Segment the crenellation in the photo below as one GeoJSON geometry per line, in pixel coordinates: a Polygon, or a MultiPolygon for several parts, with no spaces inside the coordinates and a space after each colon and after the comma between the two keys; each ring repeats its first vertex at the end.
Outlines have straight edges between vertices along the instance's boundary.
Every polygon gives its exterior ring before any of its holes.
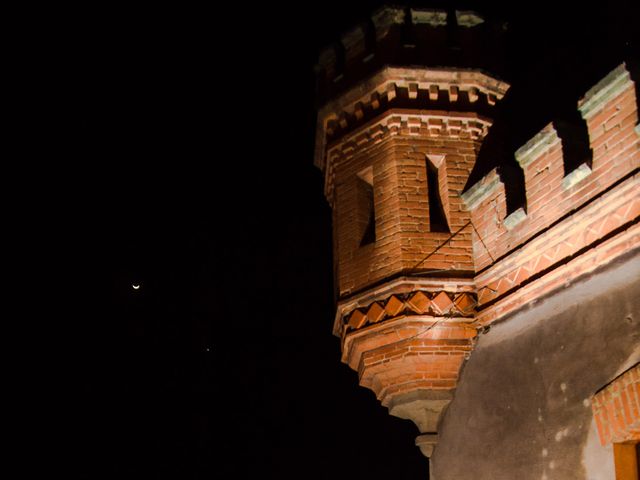
{"type": "Polygon", "coordinates": [[[510,231],[512,230],[523,221],[526,219],[527,215],[524,208],[520,207],[513,212],[506,216],[503,222],[506,229],[510,231]]]}
{"type": "MultiPolygon", "coordinates": [[[[338,43],[332,47],[323,49],[320,53],[316,70],[322,73],[333,82],[340,73],[336,65],[340,57],[335,53],[337,48],[343,50],[346,63],[355,67],[359,64],[370,62],[375,56],[375,51],[370,51],[372,46],[367,44],[367,36],[365,22],[342,34],[338,43]]],[[[394,40],[391,34],[394,29],[407,28],[407,13],[405,9],[391,6],[383,6],[371,15],[370,22],[376,46],[394,40]]],[[[447,11],[435,9],[409,9],[409,24],[415,28],[432,30],[441,35],[448,23],[447,11]]],[[[456,11],[456,28],[471,29],[483,23],[485,19],[476,12],[468,11],[456,11]]]]}
{"type": "Polygon", "coordinates": [[[484,23],[484,18],[476,12],[472,11],[455,11],[458,26],[463,27],[471,28],[484,23]]]}
{"type": "MultiPolygon", "coordinates": [[[[494,193],[497,188],[502,184],[502,182],[496,169],[493,169],[478,182],[460,196],[469,210],[473,211],[490,196],[494,193]]],[[[500,188],[504,188],[503,184],[500,188]]]]}
{"type": "Polygon", "coordinates": [[[359,25],[342,35],[340,39],[345,52],[345,60],[348,62],[361,56],[366,53],[367,48],[365,40],[365,31],[363,26],[359,25]]]}
{"type": "Polygon", "coordinates": [[[515,152],[515,158],[523,169],[523,170],[532,162],[541,158],[543,154],[550,150],[553,146],[557,146],[560,142],[560,140],[555,129],[552,124],[548,124],[542,131],[537,134],[527,143],[515,152]]]}
{"type": "MultiPolygon", "coordinates": [[[[515,156],[524,171],[527,206],[500,218],[485,200],[490,198],[493,203],[492,188],[496,188],[498,180],[497,174],[494,170],[461,196],[472,213],[472,218],[485,243],[494,246],[493,258],[501,258],[538,235],[551,225],[557,223],[570,212],[579,210],[593,198],[605,191],[617,180],[624,177],[640,167],[640,144],[633,131],[637,116],[633,84],[622,65],[591,90],[580,104],[587,107],[591,119],[595,118],[604,123],[599,126],[589,123],[589,132],[602,131],[594,140],[602,145],[607,145],[606,154],[600,154],[599,145],[592,140],[591,146],[594,151],[593,170],[586,162],[565,176],[561,141],[551,123],[530,141],[516,152],[515,156]],[[608,122],[610,135],[607,139],[611,143],[606,143],[606,122],[608,122]],[[626,130],[622,134],[618,133],[622,124],[626,130]],[[592,106],[597,102],[598,110],[592,106]]],[[[481,269],[487,266],[487,256],[478,239],[474,244],[476,267],[481,269]]]]}
{"type": "Polygon", "coordinates": [[[417,10],[412,8],[411,13],[412,23],[416,25],[427,25],[433,27],[442,27],[447,25],[447,14],[444,10],[426,9],[417,10]]]}
{"type": "Polygon", "coordinates": [[[584,163],[564,177],[562,181],[562,186],[564,190],[572,188],[578,184],[588,176],[592,171],[590,167],[585,163],[584,163]]]}
{"type": "Polygon", "coordinates": [[[578,107],[582,115],[587,121],[605,108],[610,105],[611,101],[617,97],[623,92],[629,88],[633,83],[624,63],[616,68],[587,92],[584,96],[578,103],[578,107]]]}
{"type": "MultiPolygon", "coordinates": [[[[394,36],[405,66],[412,52],[428,54],[451,40],[463,42],[492,26],[476,13],[456,11],[454,19],[441,10],[408,10],[391,7],[378,10],[371,19],[377,44],[372,50],[371,31],[361,25],[341,38],[345,59],[343,87],[326,90],[319,112],[315,164],[325,171],[325,193],[334,211],[334,247],[338,298],[333,333],[341,338],[342,360],[358,373],[361,385],[371,389],[393,415],[413,420],[424,435],[418,438],[429,455],[435,454],[430,441],[440,427],[440,416],[453,397],[462,367],[476,346],[477,337],[495,322],[502,322],[631,252],[640,251],[640,144],[635,84],[622,64],[578,101],[574,117],[557,118],[512,154],[516,162],[499,166],[464,191],[485,137],[491,133],[492,116],[510,86],[478,68],[427,67],[428,62],[408,67],[386,67],[379,46],[394,36]],[[525,204],[517,206],[510,196],[517,186],[507,182],[516,168],[522,170],[525,204]],[[349,77],[366,57],[378,70],[360,69],[357,77],[349,77]],[[364,242],[362,233],[373,221],[375,240],[364,242]],[[366,170],[368,188],[360,185],[366,170]],[[584,133],[589,134],[590,158],[584,133]]],[[[323,55],[324,62],[338,61],[338,53],[323,55]]]]}
{"type": "Polygon", "coordinates": [[[390,29],[395,25],[400,25],[404,23],[405,19],[405,13],[404,9],[397,7],[384,6],[373,13],[371,17],[376,33],[376,38],[379,42],[386,37],[390,29]]]}

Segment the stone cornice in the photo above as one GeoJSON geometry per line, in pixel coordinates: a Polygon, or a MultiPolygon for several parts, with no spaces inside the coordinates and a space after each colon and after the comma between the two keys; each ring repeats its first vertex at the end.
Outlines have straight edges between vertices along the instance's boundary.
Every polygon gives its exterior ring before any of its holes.
{"type": "Polygon", "coordinates": [[[382,109],[382,104],[390,102],[398,96],[401,90],[406,91],[409,100],[416,100],[416,109],[424,109],[427,105],[418,103],[418,97],[428,98],[431,103],[445,99],[452,107],[461,104],[463,96],[471,111],[481,105],[490,107],[503,97],[509,88],[508,84],[479,71],[450,68],[402,67],[386,67],[365,81],[328,103],[319,110],[317,123],[316,144],[314,163],[319,169],[325,169],[326,147],[330,137],[339,129],[346,130],[363,118],[365,111],[376,111],[382,109]]]}
{"type": "Polygon", "coordinates": [[[392,94],[400,88],[416,91],[434,92],[434,86],[444,95],[448,95],[451,102],[457,101],[456,95],[462,92],[469,92],[494,97],[498,100],[502,99],[509,88],[509,84],[479,71],[450,68],[441,68],[413,67],[409,68],[390,66],[384,68],[374,75],[325,105],[319,110],[318,118],[325,121],[337,117],[343,112],[350,114],[354,113],[359,104],[367,104],[373,101],[378,97],[392,94]]]}

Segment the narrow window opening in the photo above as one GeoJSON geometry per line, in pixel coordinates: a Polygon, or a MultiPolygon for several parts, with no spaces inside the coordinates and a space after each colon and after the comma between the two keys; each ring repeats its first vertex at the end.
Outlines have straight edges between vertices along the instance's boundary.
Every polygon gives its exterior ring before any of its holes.
{"type": "Polygon", "coordinates": [[[439,172],[437,167],[428,160],[426,161],[427,173],[427,181],[429,208],[429,223],[431,232],[450,232],[443,206],[442,200],[440,195],[439,180],[438,176],[439,172]]]}
{"type": "Polygon", "coordinates": [[[358,174],[357,182],[358,208],[358,224],[361,234],[360,247],[374,243],[376,239],[376,229],[373,182],[373,176],[372,169],[368,168],[358,174]]]}
{"type": "Polygon", "coordinates": [[[447,9],[447,13],[446,36],[447,46],[453,51],[458,51],[461,49],[459,35],[459,31],[456,12],[455,8],[451,7],[447,9]]]}
{"type": "Polygon", "coordinates": [[[363,26],[364,34],[365,50],[365,54],[364,62],[371,60],[375,55],[377,39],[376,38],[376,32],[374,24],[372,19],[369,17],[363,26]]]}
{"type": "Polygon", "coordinates": [[[335,76],[333,80],[335,82],[339,81],[344,77],[346,61],[346,54],[344,46],[341,42],[336,42],[334,45],[334,49],[336,58],[335,71],[335,76]]]}
{"type": "Polygon", "coordinates": [[[404,14],[404,21],[401,32],[402,38],[402,45],[406,48],[413,48],[416,46],[415,41],[413,30],[412,15],[410,7],[406,7],[404,14]]]}

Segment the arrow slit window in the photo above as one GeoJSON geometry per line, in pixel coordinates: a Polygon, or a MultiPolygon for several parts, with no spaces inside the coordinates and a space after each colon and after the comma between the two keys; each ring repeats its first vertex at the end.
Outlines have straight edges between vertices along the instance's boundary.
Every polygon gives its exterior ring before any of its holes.
{"type": "Polygon", "coordinates": [[[438,156],[435,162],[431,157],[426,159],[427,185],[429,208],[429,227],[431,232],[444,232],[449,233],[450,231],[443,202],[446,198],[447,191],[446,184],[446,171],[440,171],[444,169],[444,156],[438,156]]]}
{"type": "Polygon", "coordinates": [[[375,243],[376,237],[375,207],[374,200],[373,175],[372,166],[359,172],[357,176],[357,214],[358,230],[360,233],[360,247],[375,243]]]}

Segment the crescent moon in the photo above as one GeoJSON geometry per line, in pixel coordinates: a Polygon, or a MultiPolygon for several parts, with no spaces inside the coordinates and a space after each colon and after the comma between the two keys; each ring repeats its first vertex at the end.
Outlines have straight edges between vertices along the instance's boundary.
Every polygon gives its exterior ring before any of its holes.
{"type": "Polygon", "coordinates": [[[138,284],[132,284],[132,288],[135,290],[139,290],[140,289],[140,285],[138,284]]]}

